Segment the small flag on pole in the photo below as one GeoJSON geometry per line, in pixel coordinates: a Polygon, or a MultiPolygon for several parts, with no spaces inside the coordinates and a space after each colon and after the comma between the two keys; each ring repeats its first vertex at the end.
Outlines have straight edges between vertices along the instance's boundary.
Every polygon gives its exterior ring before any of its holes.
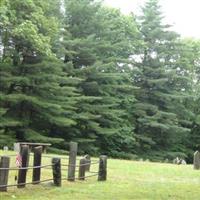
{"type": "Polygon", "coordinates": [[[16,157],[16,165],[17,167],[21,167],[22,165],[22,158],[19,152],[16,157]]]}

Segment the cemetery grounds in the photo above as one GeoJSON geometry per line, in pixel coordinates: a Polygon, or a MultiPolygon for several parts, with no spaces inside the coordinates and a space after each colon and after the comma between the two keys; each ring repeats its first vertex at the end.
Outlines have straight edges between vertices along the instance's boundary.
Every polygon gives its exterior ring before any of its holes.
{"type": "MultiPolygon", "coordinates": [[[[62,187],[56,187],[51,185],[51,183],[42,183],[38,185],[27,185],[26,188],[17,189],[16,187],[10,188],[9,187],[8,192],[0,192],[0,200],[11,200],[15,199],[20,200],[95,200],[200,200],[200,170],[193,170],[193,165],[177,165],[162,163],[157,163],[138,161],[131,161],[115,159],[108,159],[108,180],[104,182],[98,182],[96,177],[89,178],[85,181],[78,181],[74,182],[62,181],[62,187]]],[[[41,174],[41,180],[43,179],[52,177],[52,169],[42,169],[41,174]]],[[[14,177],[17,173],[13,171],[9,172],[10,183],[15,183],[14,177]]],[[[51,164],[51,159],[47,158],[43,158],[42,164],[51,164]]],[[[29,169],[28,174],[28,181],[31,181],[32,173],[29,169]]],[[[67,171],[63,169],[62,172],[62,176],[67,176],[67,171]]],[[[12,162],[11,166],[15,166],[15,158],[12,158],[12,162]]],[[[97,170],[98,166],[94,166],[91,170],[97,170]]],[[[30,164],[32,161],[32,156],[30,159],[30,164]]],[[[0,155],[4,154],[0,151],[0,155]]],[[[9,152],[9,153],[13,154],[13,152],[9,152]]],[[[58,158],[58,155],[54,156],[58,158]]]]}

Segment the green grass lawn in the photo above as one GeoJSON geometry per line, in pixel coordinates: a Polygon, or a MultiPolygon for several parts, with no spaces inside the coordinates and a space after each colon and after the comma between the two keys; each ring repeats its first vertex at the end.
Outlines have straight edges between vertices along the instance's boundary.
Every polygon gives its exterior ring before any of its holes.
{"type": "MultiPolygon", "coordinates": [[[[200,170],[193,170],[192,165],[178,165],[157,163],[145,162],[140,162],[123,160],[109,159],[108,162],[108,180],[105,182],[98,182],[96,177],[89,178],[85,181],[78,181],[74,182],[62,181],[62,187],[54,187],[49,183],[45,183],[38,185],[27,185],[25,189],[9,188],[8,192],[0,193],[0,200],[12,200],[10,199],[24,200],[100,200],[144,200],[200,200],[200,170]]],[[[52,177],[52,173],[51,169],[42,169],[42,179],[52,177]]],[[[15,172],[11,172],[10,175],[9,183],[15,183],[14,178],[15,172]]],[[[43,164],[51,164],[51,159],[47,158],[43,158],[43,164]]],[[[61,176],[66,177],[68,171],[64,168],[61,176]]],[[[32,173],[29,169],[28,176],[28,181],[30,181],[32,173]]],[[[99,166],[93,166],[91,170],[95,172],[99,166]]],[[[12,166],[14,166],[15,157],[12,157],[12,166]]],[[[67,164],[67,159],[61,162],[67,164]]],[[[32,159],[30,159],[30,165],[32,165],[32,159]]],[[[0,155],[2,155],[1,151],[0,155]]]]}

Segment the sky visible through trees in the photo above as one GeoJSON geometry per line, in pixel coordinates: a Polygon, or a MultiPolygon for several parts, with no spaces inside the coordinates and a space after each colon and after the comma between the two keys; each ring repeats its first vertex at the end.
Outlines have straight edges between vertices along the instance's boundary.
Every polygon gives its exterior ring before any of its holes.
{"type": "MultiPolygon", "coordinates": [[[[184,37],[191,37],[200,38],[200,30],[196,24],[198,24],[198,20],[200,17],[199,9],[200,5],[200,2],[196,0],[186,0],[182,1],[178,0],[160,0],[159,2],[162,7],[161,8],[162,11],[165,17],[164,22],[168,23],[173,25],[172,29],[176,31],[184,37]]],[[[140,7],[144,5],[144,3],[148,0],[105,0],[105,5],[107,5],[113,7],[120,8],[121,10],[124,14],[128,14],[132,12],[135,14],[139,15],[141,10],[140,7]]]]}

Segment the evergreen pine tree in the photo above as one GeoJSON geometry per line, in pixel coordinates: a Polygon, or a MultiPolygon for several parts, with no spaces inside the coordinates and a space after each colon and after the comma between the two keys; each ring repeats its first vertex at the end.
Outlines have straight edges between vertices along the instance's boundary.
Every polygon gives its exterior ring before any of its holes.
{"type": "Polygon", "coordinates": [[[200,40],[194,39],[183,39],[182,41],[181,39],[182,46],[182,50],[181,48],[178,55],[179,59],[179,65],[185,70],[181,70],[183,75],[184,74],[188,74],[186,75],[191,78],[191,82],[188,82],[190,86],[192,89],[190,90],[190,94],[193,98],[183,103],[194,115],[193,120],[190,122],[191,132],[186,143],[187,151],[190,158],[190,161],[192,161],[193,153],[200,148],[200,117],[200,111],[199,107],[200,101],[200,78],[199,74],[200,70],[200,40]]]}
{"type": "Polygon", "coordinates": [[[14,140],[25,141],[39,141],[56,143],[57,145],[62,146],[63,139],[59,139],[67,137],[63,135],[62,130],[77,123],[73,118],[78,94],[76,87],[80,80],[71,77],[69,69],[64,66],[61,62],[56,60],[55,55],[57,52],[56,42],[60,40],[58,36],[60,24],[59,18],[60,14],[60,4],[58,1],[34,0],[26,2],[22,1],[11,1],[9,0],[4,2],[4,15],[3,17],[4,21],[3,28],[1,32],[3,47],[2,63],[0,64],[1,88],[1,110],[0,114],[1,120],[0,126],[1,130],[0,135],[2,145],[6,143],[11,145],[14,140]]]}
{"type": "Polygon", "coordinates": [[[65,63],[73,63],[75,75],[85,80],[80,84],[80,88],[82,96],[78,105],[78,125],[74,131],[77,131],[76,136],[81,146],[85,151],[94,152],[99,150],[111,155],[118,156],[120,151],[131,152],[134,146],[134,128],[131,117],[130,111],[134,101],[134,91],[130,81],[128,64],[130,62],[128,59],[135,46],[132,39],[137,37],[138,32],[136,26],[129,16],[122,16],[119,11],[102,7],[99,3],[91,0],[86,0],[82,1],[65,1],[66,13],[66,26],[69,33],[64,40],[66,50],[65,63]],[[86,145],[88,143],[91,145],[86,145]]]}
{"type": "Polygon", "coordinates": [[[183,142],[187,136],[190,130],[186,127],[182,126],[178,115],[175,109],[181,109],[185,112],[185,107],[181,103],[187,95],[183,92],[184,86],[183,84],[186,78],[179,73],[176,64],[176,59],[177,47],[178,35],[167,29],[171,26],[162,24],[163,17],[157,0],[149,0],[143,8],[143,14],[138,18],[141,33],[144,43],[140,56],[142,61],[137,66],[142,73],[135,77],[135,82],[140,88],[137,95],[138,103],[135,105],[136,127],[135,131],[137,135],[138,147],[138,152],[142,154],[151,155],[156,159],[177,154],[183,154],[185,150],[184,147],[183,142]]]}
{"type": "Polygon", "coordinates": [[[64,67],[61,62],[55,61],[48,61],[36,64],[25,64],[16,66],[4,65],[6,64],[1,65],[1,93],[1,127],[4,135],[10,135],[20,141],[30,141],[35,142],[37,141],[58,143],[64,140],[60,139],[53,139],[59,137],[64,137],[58,132],[68,127],[76,124],[76,122],[73,118],[77,96],[79,95],[75,87],[77,80],[69,77],[63,69],[64,67]]]}

